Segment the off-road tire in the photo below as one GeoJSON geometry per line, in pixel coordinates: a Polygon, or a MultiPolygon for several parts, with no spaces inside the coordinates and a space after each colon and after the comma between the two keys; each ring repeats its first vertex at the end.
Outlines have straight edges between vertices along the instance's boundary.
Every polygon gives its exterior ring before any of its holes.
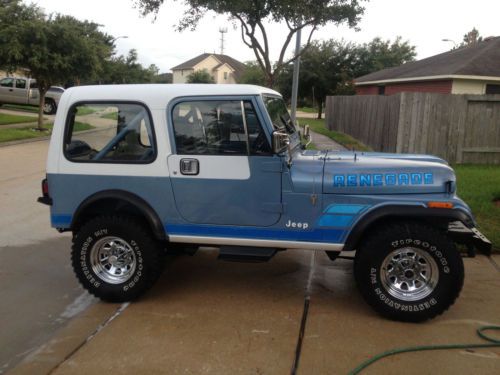
{"type": "Polygon", "coordinates": [[[354,264],[354,273],[357,285],[366,302],[384,317],[395,320],[410,322],[420,322],[433,318],[447,310],[455,301],[462,289],[464,278],[464,268],[462,259],[453,242],[442,232],[424,223],[410,222],[388,224],[371,232],[358,248],[354,264]],[[422,274],[427,277],[423,281],[406,281],[405,277],[422,278],[422,274]]]}
{"type": "MultiPolygon", "coordinates": [[[[164,261],[164,250],[160,243],[156,241],[148,229],[139,221],[131,217],[119,215],[99,216],[88,221],[74,233],[71,259],[74,271],[78,279],[85,289],[95,296],[105,301],[112,302],[127,302],[137,298],[150,288],[162,273],[164,261]],[[103,266],[107,255],[101,252],[111,251],[117,247],[126,249],[128,260],[135,260],[122,268],[111,268],[111,262],[103,266]],[[113,273],[124,269],[121,275],[114,277],[113,273]]],[[[114,262],[121,258],[114,256],[114,262]]]]}

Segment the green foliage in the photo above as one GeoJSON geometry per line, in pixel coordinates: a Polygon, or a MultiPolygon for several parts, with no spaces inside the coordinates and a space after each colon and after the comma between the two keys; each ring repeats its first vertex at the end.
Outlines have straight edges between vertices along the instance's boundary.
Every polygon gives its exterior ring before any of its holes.
{"type": "Polygon", "coordinates": [[[104,61],[104,68],[102,73],[99,77],[98,81],[93,83],[108,84],[121,84],[144,83],[152,83],[156,81],[159,69],[156,65],[152,64],[147,68],[144,68],[138,61],[138,55],[136,49],[129,50],[128,56],[115,56],[104,61]]]}
{"type": "MultiPolygon", "coordinates": [[[[112,47],[112,37],[99,31],[99,25],[95,23],[86,21],[80,21],[70,16],[57,15],[48,17],[35,5],[27,5],[18,0],[0,0],[2,5],[0,13],[0,67],[6,67],[9,71],[19,67],[28,68],[36,80],[40,96],[40,104],[44,102],[45,94],[49,87],[55,83],[73,80],[77,82],[95,77],[102,69],[102,62],[111,55],[112,47]]],[[[42,104],[39,108],[39,127],[42,128],[42,104]]]]}
{"type": "Polygon", "coordinates": [[[466,47],[473,46],[482,41],[484,37],[480,36],[480,35],[478,30],[474,27],[472,30],[465,34],[464,34],[462,42],[459,46],[460,47],[466,47]]]}
{"type": "MultiPolygon", "coordinates": [[[[355,78],[381,69],[400,65],[415,58],[415,47],[397,37],[394,42],[386,41],[376,38],[367,44],[358,45],[340,40],[330,40],[319,42],[312,42],[308,47],[304,46],[301,60],[299,82],[299,98],[312,98],[307,103],[316,102],[318,117],[320,119],[324,101],[327,95],[350,95],[355,93],[353,82],[355,78]]],[[[277,86],[286,98],[290,96],[293,70],[293,66],[287,66],[277,80],[277,86]]]]}
{"type": "Polygon", "coordinates": [[[392,43],[390,40],[383,40],[379,37],[375,38],[370,42],[357,47],[354,71],[354,76],[357,77],[371,73],[386,68],[395,67],[414,60],[416,56],[415,46],[410,45],[408,41],[403,41],[399,35],[392,43]]]}
{"type": "Polygon", "coordinates": [[[186,82],[189,83],[215,83],[214,79],[206,69],[202,69],[204,70],[198,70],[193,72],[186,77],[186,82]]]}
{"type": "Polygon", "coordinates": [[[496,165],[453,165],[457,176],[457,193],[471,208],[478,222],[480,230],[492,241],[494,248],[500,251],[500,204],[493,201],[500,200],[500,166],[496,165]]]}
{"type": "Polygon", "coordinates": [[[22,123],[26,123],[33,122],[37,119],[31,116],[22,116],[0,113],[0,125],[4,125],[22,123]]]}
{"type": "MultiPolygon", "coordinates": [[[[285,62],[285,54],[295,33],[299,30],[307,28],[308,32],[306,46],[310,41],[313,34],[318,28],[330,23],[338,24],[346,24],[350,27],[356,27],[365,9],[359,4],[365,0],[282,0],[262,1],[234,0],[230,1],[212,0],[183,0],[187,8],[177,26],[177,30],[195,29],[203,16],[208,12],[224,15],[241,27],[241,36],[244,44],[253,50],[258,64],[264,74],[268,86],[272,87],[281,70],[291,61],[295,59],[295,56],[285,62]],[[271,62],[268,31],[264,25],[269,22],[286,25],[288,33],[279,51],[279,56],[275,64],[271,62]]],[[[144,15],[156,12],[167,1],[161,0],[136,0],[136,4],[144,15]]]]}
{"type": "Polygon", "coordinates": [[[238,83],[243,84],[250,84],[262,86],[266,86],[266,78],[264,73],[256,61],[245,62],[246,67],[242,75],[238,78],[238,83]]]}

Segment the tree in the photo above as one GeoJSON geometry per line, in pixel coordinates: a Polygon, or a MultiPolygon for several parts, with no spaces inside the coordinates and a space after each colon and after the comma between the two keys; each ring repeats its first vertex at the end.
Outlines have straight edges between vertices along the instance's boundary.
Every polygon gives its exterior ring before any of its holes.
{"type": "Polygon", "coordinates": [[[238,83],[243,84],[250,84],[264,86],[266,85],[266,78],[264,74],[257,61],[251,61],[245,63],[246,67],[240,78],[238,79],[238,83]]]}
{"type": "Polygon", "coordinates": [[[392,43],[390,40],[383,40],[378,37],[374,38],[371,42],[361,45],[357,48],[354,72],[354,78],[359,77],[386,68],[395,67],[414,60],[416,56],[416,47],[409,44],[409,41],[403,41],[399,35],[392,43]]]}
{"type": "Polygon", "coordinates": [[[43,107],[45,100],[45,95],[50,86],[58,82],[64,82],[68,80],[78,81],[93,78],[102,68],[102,62],[111,55],[112,47],[112,38],[98,30],[99,25],[91,22],[81,21],[69,16],[58,15],[47,17],[37,6],[24,4],[19,0],[0,0],[2,7],[0,18],[2,25],[0,29],[0,66],[5,66],[11,69],[21,67],[29,69],[31,76],[36,79],[39,92],[39,107],[38,128],[43,130],[43,107]]]}
{"type": "Polygon", "coordinates": [[[152,64],[147,68],[144,68],[138,61],[138,54],[135,49],[131,49],[127,56],[114,56],[103,62],[104,66],[103,73],[99,76],[98,83],[103,84],[121,84],[144,83],[150,83],[155,82],[156,76],[158,75],[159,69],[156,65],[152,64]]]}
{"type": "MultiPolygon", "coordinates": [[[[415,47],[397,37],[394,42],[386,41],[376,38],[368,43],[358,45],[340,40],[331,40],[320,42],[312,42],[310,46],[303,54],[301,58],[301,66],[299,78],[299,96],[311,98],[317,103],[318,118],[321,118],[322,108],[327,95],[349,95],[355,93],[353,82],[355,78],[381,69],[400,65],[415,58],[415,47]]],[[[292,67],[284,69],[278,80],[279,91],[287,96],[291,93],[292,67]]]]}
{"type": "Polygon", "coordinates": [[[459,46],[459,48],[473,46],[482,41],[483,39],[480,35],[478,30],[474,27],[472,30],[465,34],[464,34],[462,43],[459,46]]]}
{"type": "MultiPolygon", "coordinates": [[[[231,1],[211,0],[183,0],[187,6],[184,16],[179,22],[177,29],[181,31],[187,29],[195,29],[201,18],[209,11],[228,16],[230,20],[240,25],[242,42],[253,50],[258,64],[264,73],[267,85],[273,87],[277,76],[286,65],[299,56],[293,56],[286,61],[285,55],[294,35],[300,30],[309,28],[303,53],[310,44],[313,33],[319,28],[329,23],[338,25],[345,23],[350,27],[355,27],[364,11],[360,4],[361,0],[235,0],[231,1]],[[270,54],[269,36],[264,23],[269,21],[286,25],[287,35],[280,48],[278,60],[273,64],[270,54]]],[[[144,15],[157,12],[165,0],[135,0],[144,15]]]]}
{"type": "Polygon", "coordinates": [[[186,77],[186,82],[189,83],[215,83],[214,79],[213,78],[206,69],[202,69],[204,70],[198,70],[193,72],[186,77]]]}

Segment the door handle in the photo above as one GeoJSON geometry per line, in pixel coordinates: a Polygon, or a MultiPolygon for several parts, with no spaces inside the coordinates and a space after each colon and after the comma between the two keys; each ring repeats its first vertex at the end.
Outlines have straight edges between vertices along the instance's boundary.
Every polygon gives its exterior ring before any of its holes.
{"type": "Polygon", "coordinates": [[[185,158],[180,160],[180,171],[182,175],[198,175],[199,173],[199,162],[197,159],[189,158],[185,158]]]}
{"type": "Polygon", "coordinates": [[[14,90],[11,88],[8,90],[11,92],[14,90]]]}

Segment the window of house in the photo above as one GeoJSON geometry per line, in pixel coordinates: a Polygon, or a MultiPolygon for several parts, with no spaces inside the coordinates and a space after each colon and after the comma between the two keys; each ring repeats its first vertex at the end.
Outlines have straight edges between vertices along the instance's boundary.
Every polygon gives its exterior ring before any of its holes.
{"type": "Polygon", "coordinates": [[[156,147],[152,125],[149,113],[143,105],[132,103],[86,103],[75,105],[70,109],[67,120],[64,150],[67,158],[72,161],[79,162],[114,163],[150,163],[156,158],[156,147]]]}
{"type": "Polygon", "coordinates": [[[378,86],[378,95],[385,95],[385,86],[378,86]]]}
{"type": "Polygon", "coordinates": [[[228,78],[228,72],[224,72],[224,80],[227,80],[228,78]]]}
{"type": "Polygon", "coordinates": [[[16,79],[16,88],[23,89],[27,88],[26,87],[26,80],[24,79],[16,79]]]}
{"type": "Polygon", "coordinates": [[[190,155],[266,155],[271,153],[271,149],[251,102],[235,100],[208,100],[204,101],[189,101],[178,103],[173,107],[172,116],[177,154],[190,155]]]}
{"type": "Polygon", "coordinates": [[[487,84],[486,87],[486,94],[500,94],[500,85],[492,84],[487,84]]]}

